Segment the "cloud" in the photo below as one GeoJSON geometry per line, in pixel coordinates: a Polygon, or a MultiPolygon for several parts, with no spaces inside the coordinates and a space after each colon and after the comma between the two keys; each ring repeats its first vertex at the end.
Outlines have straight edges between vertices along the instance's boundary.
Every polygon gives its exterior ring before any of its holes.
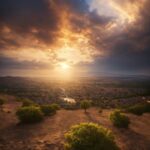
{"type": "Polygon", "coordinates": [[[94,68],[98,70],[102,68],[105,70],[129,71],[133,70],[137,71],[144,70],[149,70],[149,65],[150,63],[148,58],[150,45],[150,31],[149,27],[150,25],[149,10],[150,2],[147,0],[110,0],[107,2],[103,0],[93,0],[91,1],[85,0],[12,0],[14,1],[7,0],[0,0],[0,55],[1,59],[0,64],[0,68],[13,68],[17,69],[30,68],[46,68],[51,69],[61,62],[66,62],[71,65],[95,64],[94,68]]]}
{"type": "Polygon", "coordinates": [[[31,36],[36,39],[43,42],[50,42],[54,40],[54,37],[55,31],[59,30],[58,29],[58,21],[59,21],[57,12],[56,12],[51,3],[50,3],[46,0],[21,0],[23,1],[17,0],[10,1],[8,0],[1,0],[0,3],[0,8],[1,6],[0,13],[0,23],[2,31],[1,39],[3,40],[11,38],[11,35],[18,34],[23,37],[26,38],[30,36],[31,36]]]}
{"type": "MultiPolygon", "coordinates": [[[[149,30],[150,22],[150,18],[148,9],[150,5],[150,1],[145,1],[139,11],[137,15],[137,17],[135,21],[127,25],[124,29],[119,31],[120,32],[114,32],[105,37],[104,44],[105,42],[105,51],[107,51],[107,56],[103,59],[98,59],[98,64],[103,64],[107,70],[125,72],[132,72],[144,73],[142,72],[149,73],[150,71],[150,58],[149,60],[150,52],[150,28],[149,30]]],[[[100,47],[100,43],[97,43],[97,47],[100,47]]],[[[134,3],[134,0],[129,2],[134,3]]]]}
{"type": "Polygon", "coordinates": [[[22,1],[16,0],[12,2],[7,0],[5,1],[1,0],[1,14],[0,18],[1,32],[0,40],[1,46],[1,53],[6,56],[11,58],[15,58],[20,61],[28,60],[37,60],[37,56],[39,61],[43,62],[43,60],[47,61],[48,60],[54,63],[53,59],[54,60],[62,61],[64,60],[73,64],[78,63],[81,61],[86,62],[91,62],[96,53],[95,48],[90,45],[89,37],[91,33],[93,28],[106,25],[109,22],[110,18],[97,15],[96,12],[89,12],[88,10],[89,6],[87,4],[84,0],[77,0],[79,1],[71,0],[67,0],[63,1],[59,0],[24,0],[22,1]],[[70,57],[74,57],[74,61],[71,62],[72,58],[70,57]],[[40,58],[38,53],[42,53],[40,58]],[[42,56],[44,55],[46,55],[44,59],[42,56]],[[65,52],[67,54],[61,54],[65,52]],[[50,56],[52,55],[56,58],[50,56]]]}

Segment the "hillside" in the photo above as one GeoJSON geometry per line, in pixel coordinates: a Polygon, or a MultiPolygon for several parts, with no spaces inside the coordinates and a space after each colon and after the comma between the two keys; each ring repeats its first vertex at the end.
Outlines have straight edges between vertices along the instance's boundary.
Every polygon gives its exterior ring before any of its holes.
{"type": "Polygon", "coordinates": [[[0,149],[3,150],[59,150],[63,150],[63,146],[64,134],[72,125],[77,124],[81,122],[94,122],[104,126],[105,127],[111,129],[115,136],[115,139],[121,150],[150,150],[150,114],[145,114],[139,117],[131,114],[126,114],[130,117],[131,123],[128,129],[118,129],[114,127],[111,123],[109,119],[109,115],[113,110],[104,109],[101,115],[98,112],[98,108],[92,108],[88,110],[88,113],[84,113],[83,110],[66,110],[62,109],[58,111],[56,115],[49,117],[45,118],[43,122],[37,124],[27,125],[23,125],[19,124],[15,114],[16,110],[22,103],[15,102],[13,97],[9,97],[9,101],[4,106],[4,111],[0,113],[0,149]]]}

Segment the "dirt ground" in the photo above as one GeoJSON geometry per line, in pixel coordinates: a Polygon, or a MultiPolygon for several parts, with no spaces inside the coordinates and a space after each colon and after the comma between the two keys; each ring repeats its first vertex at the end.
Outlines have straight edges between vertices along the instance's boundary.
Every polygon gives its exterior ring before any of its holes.
{"type": "Polygon", "coordinates": [[[21,104],[12,100],[4,105],[4,111],[0,113],[0,150],[63,150],[63,145],[64,135],[69,129],[72,125],[77,124],[83,122],[94,122],[104,126],[112,131],[115,137],[115,139],[121,150],[150,150],[150,114],[145,114],[139,117],[131,114],[126,114],[130,117],[131,123],[128,129],[118,129],[114,127],[111,123],[109,119],[109,115],[113,110],[103,110],[102,114],[99,114],[97,108],[92,108],[88,110],[88,113],[84,113],[83,110],[72,110],[74,111],[66,110],[59,110],[55,116],[45,118],[43,122],[36,124],[26,125],[22,125],[18,124],[18,121],[15,115],[16,110],[21,104]]]}

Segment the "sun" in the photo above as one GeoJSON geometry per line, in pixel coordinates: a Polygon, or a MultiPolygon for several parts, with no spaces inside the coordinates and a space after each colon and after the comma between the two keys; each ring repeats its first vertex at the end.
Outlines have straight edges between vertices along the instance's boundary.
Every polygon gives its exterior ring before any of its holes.
{"type": "Polygon", "coordinates": [[[70,65],[66,63],[61,63],[60,65],[61,69],[66,70],[68,70],[70,67],[70,65]]]}
{"type": "Polygon", "coordinates": [[[59,79],[66,80],[70,80],[72,78],[73,72],[73,68],[70,63],[64,62],[59,62],[56,66],[54,70],[55,77],[57,77],[59,79]]]}

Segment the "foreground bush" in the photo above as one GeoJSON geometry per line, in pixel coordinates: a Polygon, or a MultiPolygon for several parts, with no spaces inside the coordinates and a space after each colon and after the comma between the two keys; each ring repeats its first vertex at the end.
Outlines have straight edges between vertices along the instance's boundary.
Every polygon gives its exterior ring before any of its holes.
{"type": "Polygon", "coordinates": [[[81,123],[81,124],[73,126],[68,133],[65,134],[65,138],[66,142],[64,145],[65,150],[117,150],[119,149],[116,144],[114,140],[114,138],[110,131],[104,128],[103,127],[93,123],[81,123]]]}
{"type": "Polygon", "coordinates": [[[39,107],[33,106],[30,106],[26,107],[21,107],[16,113],[16,114],[18,117],[20,121],[20,122],[25,123],[34,123],[42,121],[44,116],[42,112],[39,107]]]}
{"type": "Polygon", "coordinates": [[[46,116],[54,115],[56,112],[56,107],[52,105],[41,105],[41,110],[44,114],[46,116]]]}
{"type": "Polygon", "coordinates": [[[85,101],[81,101],[80,107],[83,109],[84,109],[85,113],[87,109],[90,108],[91,104],[91,102],[87,100],[83,100],[85,101]]]}
{"type": "Polygon", "coordinates": [[[114,126],[121,128],[128,128],[128,126],[130,122],[128,117],[120,113],[121,112],[117,110],[113,112],[110,114],[110,119],[112,122],[114,126]]]}
{"type": "Polygon", "coordinates": [[[150,112],[150,103],[146,103],[144,104],[138,104],[130,107],[126,109],[127,111],[136,115],[143,115],[141,114],[150,112]]]}

